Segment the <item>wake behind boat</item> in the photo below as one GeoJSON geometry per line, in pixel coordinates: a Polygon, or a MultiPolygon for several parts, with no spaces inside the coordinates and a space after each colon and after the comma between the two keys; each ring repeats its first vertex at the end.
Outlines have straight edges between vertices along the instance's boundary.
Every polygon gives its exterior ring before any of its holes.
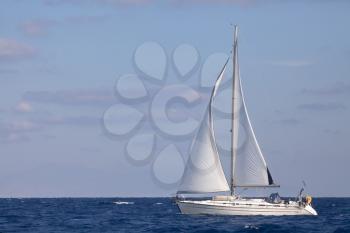
{"type": "Polygon", "coordinates": [[[238,196],[235,192],[236,188],[256,188],[279,187],[274,182],[255,136],[248,114],[242,89],[239,71],[238,58],[238,27],[235,26],[233,50],[232,112],[231,149],[231,153],[230,186],[229,186],[223,171],[216,145],[213,124],[212,111],[212,104],[224,75],[229,59],[226,62],[218,77],[214,86],[206,113],[191,147],[191,151],[177,195],[176,202],[181,212],[185,214],[241,215],[318,215],[311,205],[311,196],[302,197],[301,191],[297,200],[282,200],[277,193],[273,194],[268,198],[245,198],[238,196]],[[226,196],[215,196],[210,200],[186,200],[178,197],[181,194],[204,194],[230,191],[230,195],[226,196]]]}

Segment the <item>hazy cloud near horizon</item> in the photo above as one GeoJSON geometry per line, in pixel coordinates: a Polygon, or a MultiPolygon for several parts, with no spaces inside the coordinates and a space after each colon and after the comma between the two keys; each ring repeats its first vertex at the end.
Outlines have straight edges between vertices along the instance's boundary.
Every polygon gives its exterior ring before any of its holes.
{"type": "Polygon", "coordinates": [[[350,84],[342,82],[337,82],[335,83],[329,85],[329,86],[318,88],[307,89],[303,89],[301,92],[302,94],[313,95],[326,96],[331,95],[335,95],[350,94],[350,84]]]}
{"type": "Polygon", "coordinates": [[[303,110],[320,111],[329,111],[340,110],[344,110],[348,108],[344,105],[340,103],[311,103],[309,104],[304,104],[298,105],[298,109],[303,110]]]}
{"type": "Polygon", "coordinates": [[[9,61],[7,62],[14,61],[25,59],[28,59],[34,56],[36,52],[34,48],[22,42],[17,41],[16,39],[2,38],[0,36],[0,62],[9,61]]]}
{"type": "Polygon", "coordinates": [[[115,98],[113,94],[110,90],[101,88],[93,88],[95,89],[77,90],[69,90],[47,91],[29,91],[23,94],[22,100],[30,102],[34,102],[51,104],[68,105],[93,105],[103,107],[105,107],[115,102],[115,98]]]}

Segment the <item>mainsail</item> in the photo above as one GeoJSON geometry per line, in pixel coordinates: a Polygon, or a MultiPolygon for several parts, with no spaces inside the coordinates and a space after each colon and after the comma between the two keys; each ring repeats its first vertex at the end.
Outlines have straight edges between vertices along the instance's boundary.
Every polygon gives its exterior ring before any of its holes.
{"type": "Polygon", "coordinates": [[[233,114],[232,121],[232,145],[231,184],[231,190],[233,191],[234,187],[256,187],[273,185],[273,181],[255,136],[248,114],[245,102],[241,83],[238,60],[238,29],[236,25],[235,29],[233,53],[233,64],[234,68],[233,73],[233,85],[232,92],[233,90],[232,110],[233,114]]]}
{"type": "Polygon", "coordinates": [[[224,74],[228,60],[227,60],[217,79],[211,95],[210,101],[203,120],[192,144],[189,158],[187,162],[178,193],[200,193],[215,192],[228,191],[230,190],[222,168],[217,149],[215,139],[213,127],[212,108],[212,103],[224,74]]]}
{"type": "Polygon", "coordinates": [[[237,79],[239,79],[235,88],[236,93],[240,94],[236,97],[234,103],[236,104],[233,121],[234,135],[236,139],[234,148],[235,152],[233,175],[233,187],[256,187],[273,185],[273,181],[262,153],[256,138],[250,121],[245,102],[241,85],[240,77],[238,75],[237,79]]]}

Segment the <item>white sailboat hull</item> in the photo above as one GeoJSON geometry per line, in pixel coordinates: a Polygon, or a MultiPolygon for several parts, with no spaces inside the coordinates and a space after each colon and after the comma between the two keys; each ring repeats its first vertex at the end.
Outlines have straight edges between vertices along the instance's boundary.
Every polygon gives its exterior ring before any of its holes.
{"type": "Polygon", "coordinates": [[[220,201],[206,200],[202,201],[184,200],[178,200],[177,204],[182,214],[207,215],[259,215],[272,216],[295,215],[317,215],[317,212],[313,209],[311,205],[303,205],[299,206],[298,202],[292,202],[288,204],[275,204],[266,202],[264,199],[240,199],[242,200],[224,201],[220,201]]]}

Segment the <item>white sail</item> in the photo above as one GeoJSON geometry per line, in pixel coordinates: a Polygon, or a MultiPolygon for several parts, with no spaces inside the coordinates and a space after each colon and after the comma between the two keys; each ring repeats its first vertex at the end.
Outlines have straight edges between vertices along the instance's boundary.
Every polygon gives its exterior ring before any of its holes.
{"type": "Polygon", "coordinates": [[[266,186],[273,185],[273,181],[264,158],[261,151],[250,122],[243,94],[240,77],[238,59],[238,42],[237,27],[235,31],[234,50],[234,57],[233,62],[234,66],[233,81],[233,117],[232,143],[233,147],[232,158],[232,188],[241,186],[242,187],[266,186]]]}
{"type": "Polygon", "coordinates": [[[243,93],[241,87],[241,82],[238,82],[237,88],[239,88],[240,98],[235,101],[240,107],[234,115],[234,131],[236,132],[235,136],[238,138],[237,143],[234,149],[236,150],[235,157],[235,163],[233,181],[233,186],[247,186],[245,187],[254,186],[267,186],[273,184],[272,178],[268,170],[267,165],[255,136],[247,111],[246,105],[244,99],[243,93]]]}
{"type": "Polygon", "coordinates": [[[179,193],[200,193],[215,192],[228,191],[230,190],[221,165],[216,145],[213,127],[212,110],[212,102],[225,72],[227,61],[223,69],[222,69],[213,89],[210,100],[204,119],[201,124],[194,141],[192,143],[190,156],[187,162],[186,166],[178,192],[179,193]]]}

